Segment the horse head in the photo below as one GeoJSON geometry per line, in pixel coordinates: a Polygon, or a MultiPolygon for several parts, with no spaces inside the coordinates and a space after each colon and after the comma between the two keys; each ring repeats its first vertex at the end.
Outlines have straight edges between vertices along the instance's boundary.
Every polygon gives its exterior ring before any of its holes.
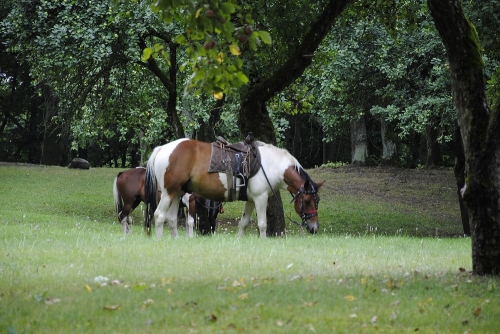
{"type": "Polygon", "coordinates": [[[302,225],[300,226],[305,226],[308,232],[312,234],[316,234],[319,228],[318,215],[318,209],[320,198],[318,191],[321,186],[323,185],[324,181],[317,183],[313,182],[311,179],[307,178],[303,185],[301,186],[296,194],[292,194],[293,196],[292,203],[293,201],[295,210],[302,220],[302,225]]]}

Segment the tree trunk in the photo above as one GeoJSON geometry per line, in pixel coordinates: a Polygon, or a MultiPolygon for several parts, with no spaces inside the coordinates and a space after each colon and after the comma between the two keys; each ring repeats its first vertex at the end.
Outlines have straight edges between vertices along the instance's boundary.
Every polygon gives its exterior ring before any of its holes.
{"type": "Polygon", "coordinates": [[[463,198],[469,214],[471,232],[473,273],[479,275],[500,275],[500,130],[500,100],[491,112],[486,99],[486,87],[484,75],[484,65],[480,52],[480,47],[476,30],[464,15],[459,0],[427,0],[435,23],[446,49],[450,65],[452,95],[457,112],[457,117],[464,149],[466,182],[466,188],[463,192],[463,198]]]}
{"type": "Polygon", "coordinates": [[[471,234],[468,213],[461,195],[461,191],[465,185],[465,159],[463,145],[459,127],[456,123],[454,136],[455,152],[455,160],[454,173],[457,184],[457,193],[458,197],[461,216],[462,223],[465,235],[470,236],[471,234]]]}
{"type": "Polygon", "coordinates": [[[220,117],[224,103],[225,99],[225,94],[222,99],[217,99],[214,105],[209,112],[210,116],[208,122],[201,121],[200,128],[197,134],[196,138],[201,141],[211,142],[215,140],[218,135],[224,135],[220,133],[216,133],[216,128],[217,124],[220,120],[220,117]]]}
{"type": "Polygon", "coordinates": [[[426,130],[426,140],[427,154],[426,159],[425,168],[434,168],[439,167],[442,163],[442,156],[440,147],[438,141],[438,130],[436,126],[437,119],[431,120],[431,124],[427,125],[426,130]]]}
{"type": "MultiPolygon", "coordinates": [[[[260,101],[255,98],[248,97],[248,98],[241,102],[239,124],[240,131],[244,138],[249,132],[253,132],[254,138],[270,144],[276,144],[276,139],[272,122],[270,118],[264,101],[260,101]]],[[[279,193],[277,190],[277,198],[272,195],[269,198],[266,212],[267,226],[267,230],[266,234],[269,236],[282,236],[286,233],[283,207],[279,193]]]]}
{"type": "MultiPolygon", "coordinates": [[[[177,44],[170,42],[168,38],[163,39],[169,46],[170,65],[168,74],[163,71],[153,57],[148,58],[147,63],[140,62],[141,65],[149,69],[162,83],[168,93],[168,99],[166,104],[167,120],[168,123],[172,128],[173,133],[176,138],[181,138],[185,137],[184,129],[177,112],[177,84],[176,80],[177,70],[177,44]]],[[[146,43],[144,39],[139,40],[139,46],[142,50],[146,48],[146,43]]]]}
{"type": "Polygon", "coordinates": [[[178,115],[177,108],[177,58],[176,54],[177,50],[177,44],[172,43],[169,45],[170,51],[169,53],[170,55],[169,80],[170,84],[165,86],[169,94],[167,104],[167,108],[168,123],[172,126],[174,133],[177,138],[184,138],[185,134],[183,126],[178,115]]]}
{"type": "Polygon", "coordinates": [[[64,144],[65,146],[64,140],[65,136],[63,134],[62,127],[53,122],[53,118],[57,113],[58,108],[57,101],[52,92],[47,86],[43,90],[43,94],[45,97],[45,107],[43,129],[44,133],[42,145],[42,154],[40,163],[43,165],[59,165],[63,162],[64,144]]]}
{"type": "Polygon", "coordinates": [[[351,161],[352,165],[357,166],[366,166],[366,159],[368,155],[367,144],[367,134],[366,130],[365,115],[353,117],[350,123],[351,137],[351,161]]]}
{"type": "Polygon", "coordinates": [[[393,128],[390,123],[389,123],[383,118],[381,118],[381,135],[383,148],[382,159],[382,165],[394,165],[397,158],[396,153],[397,155],[397,144],[396,146],[397,139],[397,135],[394,133],[393,128]]]}

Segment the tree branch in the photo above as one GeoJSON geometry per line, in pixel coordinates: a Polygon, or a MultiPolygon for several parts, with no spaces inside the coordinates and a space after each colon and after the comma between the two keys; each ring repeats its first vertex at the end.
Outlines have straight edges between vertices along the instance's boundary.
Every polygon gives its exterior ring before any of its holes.
{"type": "Polygon", "coordinates": [[[306,68],[312,63],[313,55],[319,45],[330,30],[338,16],[352,0],[330,0],[328,4],[318,18],[312,25],[310,30],[304,37],[301,43],[296,49],[295,53],[270,77],[262,82],[255,84],[251,89],[253,94],[264,96],[263,101],[266,101],[280,91],[281,91],[301,76],[306,68]]]}

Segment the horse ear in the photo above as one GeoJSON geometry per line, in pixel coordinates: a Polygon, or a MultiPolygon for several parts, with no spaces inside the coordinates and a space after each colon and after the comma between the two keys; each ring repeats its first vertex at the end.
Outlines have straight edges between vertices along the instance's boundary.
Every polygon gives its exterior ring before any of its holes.
{"type": "Polygon", "coordinates": [[[325,180],[318,182],[317,185],[318,189],[324,184],[325,180]]]}

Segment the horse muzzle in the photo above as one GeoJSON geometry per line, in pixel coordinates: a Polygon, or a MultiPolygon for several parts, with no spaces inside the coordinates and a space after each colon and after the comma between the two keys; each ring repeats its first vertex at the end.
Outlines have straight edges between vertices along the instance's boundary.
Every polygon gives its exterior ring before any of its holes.
{"type": "Polygon", "coordinates": [[[306,228],[308,232],[312,234],[316,234],[318,232],[319,226],[318,222],[311,222],[313,223],[306,222],[306,228]]]}

